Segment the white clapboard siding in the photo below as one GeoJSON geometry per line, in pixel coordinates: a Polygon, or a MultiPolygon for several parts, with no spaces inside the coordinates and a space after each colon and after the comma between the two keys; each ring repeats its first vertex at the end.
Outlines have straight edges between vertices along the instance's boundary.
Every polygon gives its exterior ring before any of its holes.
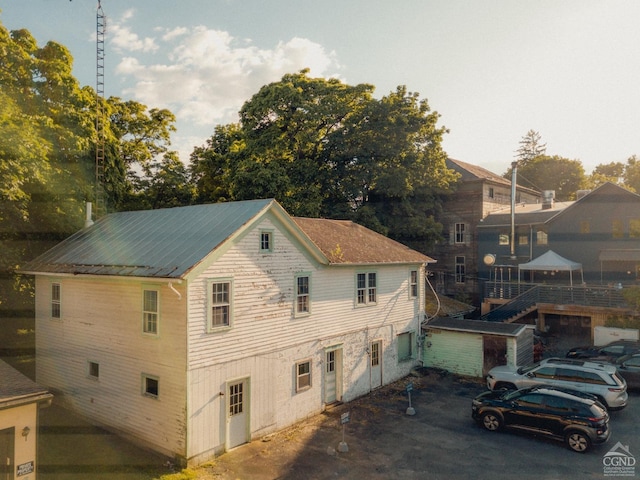
{"type": "Polygon", "coordinates": [[[49,295],[51,279],[39,276],[36,283],[37,295],[37,379],[41,384],[63,393],[65,401],[82,414],[164,452],[185,452],[184,431],[185,427],[186,379],[184,373],[186,369],[186,300],[180,299],[165,283],[145,284],[145,288],[157,288],[160,293],[160,320],[158,336],[149,336],[142,333],[142,284],[136,281],[92,280],[80,277],[61,277],[54,280],[62,285],[62,317],[59,321],[49,318],[49,295]],[[150,398],[142,394],[142,373],[159,377],[159,399],[150,398]],[[88,361],[99,363],[99,379],[89,378],[88,361]]]}
{"type": "Polygon", "coordinates": [[[419,334],[421,301],[409,298],[409,267],[405,265],[377,265],[369,268],[318,265],[310,261],[300,250],[275,224],[265,220],[242,238],[196,278],[189,282],[189,449],[188,459],[225,449],[226,418],[224,393],[228,379],[250,378],[250,429],[252,437],[258,437],[285,427],[319,412],[324,408],[323,378],[325,349],[340,346],[342,350],[342,400],[348,401],[371,391],[368,349],[371,341],[382,340],[383,383],[388,383],[408,374],[414,362],[397,362],[396,335],[409,331],[419,334]],[[233,278],[233,328],[217,332],[206,332],[206,281],[213,278],[233,278]],[[356,272],[377,272],[377,304],[361,307],[355,305],[356,272]],[[311,314],[299,317],[294,316],[295,275],[303,272],[311,278],[311,314]],[[295,364],[304,360],[312,361],[312,387],[304,392],[295,392],[295,364]],[[267,254],[258,253],[259,229],[273,230],[274,252],[267,254]]]}

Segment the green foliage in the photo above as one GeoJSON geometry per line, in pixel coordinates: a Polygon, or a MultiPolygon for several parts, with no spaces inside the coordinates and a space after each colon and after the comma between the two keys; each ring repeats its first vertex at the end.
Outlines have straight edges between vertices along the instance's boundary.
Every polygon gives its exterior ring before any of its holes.
{"type": "Polygon", "coordinates": [[[424,247],[439,236],[441,226],[433,220],[433,211],[437,208],[440,194],[446,192],[456,177],[445,166],[446,155],[440,146],[446,129],[437,126],[438,114],[430,111],[428,103],[402,87],[378,100],[373,98],[373,86],[365,84],[351,86],[334,79],[310,78],[307,71],[284,76],[280,81],[264,86],[240,110],[240,123],[217,128],[205,147],[196,149],[191,158],[191,173],[198,186],[198,199],[213,201],[230,199],[275,198],[294,216],[349,218],[374,230],[398,239],[412,239],[424,247]]]}
{"type": "Polygon", "coordinates": [[[623,289],[622,293],[625,300],[633,309],[640,312],[640,286],[633,286],[627,287],[623,289]]]}
{"type": "Polygon", "coordinates": [[[634,155],[627,159],[626,164],[621,162],[611,162],[607,164],[600,164],[595,167],[591,175],[589,176],[587,184],[589,188],[596,188],[604,183],[609,182],[619,185],[633,192],[640,192],[640,160],[634,155]]]}
{"type": "Polygon", "coordinates": [[[522,186],[534,189],[539,191],[546,190],[554,190],[556,200],[561,201],[574,200],[577,191],[585,187],[586,182],[586,178],[582,164],[579,160],[571,160],[557,156],[539,156],[530,160],[524,165],[518,167],[517,183],[522,186]]]}
{"type": "Polygon", "coordinates": [[[516,158],[520,166],[524,166],[530,161],[540,156],[545,155],[546,151],[546,144],[541,144],[541,136],[538,132],[531,129],[522,138],[519,143],[520,146],[516,152],[516,158]]]}
{"type": "Polygon", "coordinates": [[[197,471],[189,468],[185,468],[179,472],[170,474],[161,475],[157,480],[190,480],[197,479],[198,475],[197,471]]]}
{"type": "MultiPolygon", "coordinates": [[[[0,305],[6,308],[22,309],[31,302],[29,280],[11,275],[17,267],[81,228],[85,221],[85,202],[93,199],[95,190],[96,128],[96,93],[89,87],[81,88],[72,74],[73,60],[67,48],[55,42],[49,42],[41,48],[27,30],[9,31],[0,24],[0,251],[0,305]],[[8,298],[14,298],[14,304],[7,305],[8,298]]],[[[168,150],[170,132],[174,131],[175,117],[167,110],[149,109],[140,103],[111,98],[104,101],[105,151],[105,189],[108,205],[112,210],[132,205],[131,198],[135,197],[147,206],[181,204],[191,201],[194,191],[187,186],[188,178],[186,169],[175,164],[177,157],[168,150]],[[158,176],[157,180],[141,179],[134,173],[141,171],[158,176]]]]}

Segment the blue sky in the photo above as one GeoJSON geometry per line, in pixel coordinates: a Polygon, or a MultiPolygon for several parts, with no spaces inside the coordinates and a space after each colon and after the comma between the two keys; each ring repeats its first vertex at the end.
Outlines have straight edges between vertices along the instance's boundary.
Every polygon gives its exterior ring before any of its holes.
{"type": "MultiPolygon", "coordinates": [[[[150,107],[169,108],[178,118],[172,146],[186,162],[194,146],[203,145],[216,126],[237,120],[237,111],[261,86],[280,79],[282,75],[309,67],[313,76],[337,77],[349,84],[369,83],[375,86],[378,98],[402,84],[428,101],[431,108],[441,114],[440,125],[450,129],[442,144],[449,156],[502,173],[508,169],[522,137],[531,129],[539,131],[548,153],[582,161],[587,174],[599,163],[624,162],[633,154],[640,156],[640,2],[633,0],[259,0],[101,0],[107,19],[105,70],[105,95],[140,101],[150,107]]],[[[82,85],[96,86],[96,0],[2,0],[0,20],[7,29],[27,28],[41,45],[52,39],[68,47],[74,57],[74,73],[82,85]]]]}

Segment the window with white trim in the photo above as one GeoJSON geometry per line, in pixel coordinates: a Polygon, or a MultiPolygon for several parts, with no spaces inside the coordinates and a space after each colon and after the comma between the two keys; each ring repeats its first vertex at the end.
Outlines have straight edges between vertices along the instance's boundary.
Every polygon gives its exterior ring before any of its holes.
{"type": "Polygon", "coordinates": [[[260,233],[260,252],[265,253],[269,253],[273,251],[273,235],[272,231],[262,230],[260,233]]]}
{"type": "Polygon", "coordinates": [[[418,296],[418,271],[416,270],[411,270],[409,276],[409,292],[410,298],[417,298],[418,296]]]}
{"type": "Polygon", "coordinates": [[[301,275],[297,275],[295,279],[296,296],[295,305],[295,314],[306,314],[310,313],[310,279],[309,275],[303,274],[301,275]]]}
{"type": "Polygon", "coordinates": [[[305,360],[307,361],[300,362],[296,364],[296,392],[304,391],[311,388],[311,360],[305,360]]]}
{"type": "Polygon", "coordinates": [[[159,398],[159,377],[150,375],[144,374],[142,376],[142,389],[143,395],[154,398],[159,398]]]}
{"type": "Polygon", "coordinates": [[[367,273],[358,273],[356,277],[356,301],[357,305],[375,304],[377,301],[377,274],[374,272],[369,272],[367,273]]]}
{"type": "Polygon", "coordinates": [[[232,282],[229,280],[211,280],[208,285],[208,327],[209,331],[223,328],[227,328],[231,326],[232,310],[232,282]]]}
{"type": "Polygon", "coordinates": [[[60,319],[61,317],[61,284],[56,282],[51,284],[51,318],[60,319]]]}
{"type": "Polygon", "coordinates": [[[156,290],[145,290],[143,292],[143,332],[146,333],[156,335],[158,334],[159,306],[159,292],[156,290]]]}
{"type": "Polygon", "coordinates": [[[402,333],[397,336],[398,362],[406,361],[411,360],[414,356],[415,332],[407,332],[406,333],[402,333]]]}

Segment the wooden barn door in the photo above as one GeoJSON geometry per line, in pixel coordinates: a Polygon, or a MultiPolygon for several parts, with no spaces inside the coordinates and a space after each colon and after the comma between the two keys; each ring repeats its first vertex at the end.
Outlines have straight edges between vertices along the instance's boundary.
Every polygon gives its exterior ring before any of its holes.
{"type": "Polygon", "coordinates": [[[507,337],[497,336],[483,335],[483,375],[486,375],[493,367],[506,364],[507,352],[507,337]]]}

